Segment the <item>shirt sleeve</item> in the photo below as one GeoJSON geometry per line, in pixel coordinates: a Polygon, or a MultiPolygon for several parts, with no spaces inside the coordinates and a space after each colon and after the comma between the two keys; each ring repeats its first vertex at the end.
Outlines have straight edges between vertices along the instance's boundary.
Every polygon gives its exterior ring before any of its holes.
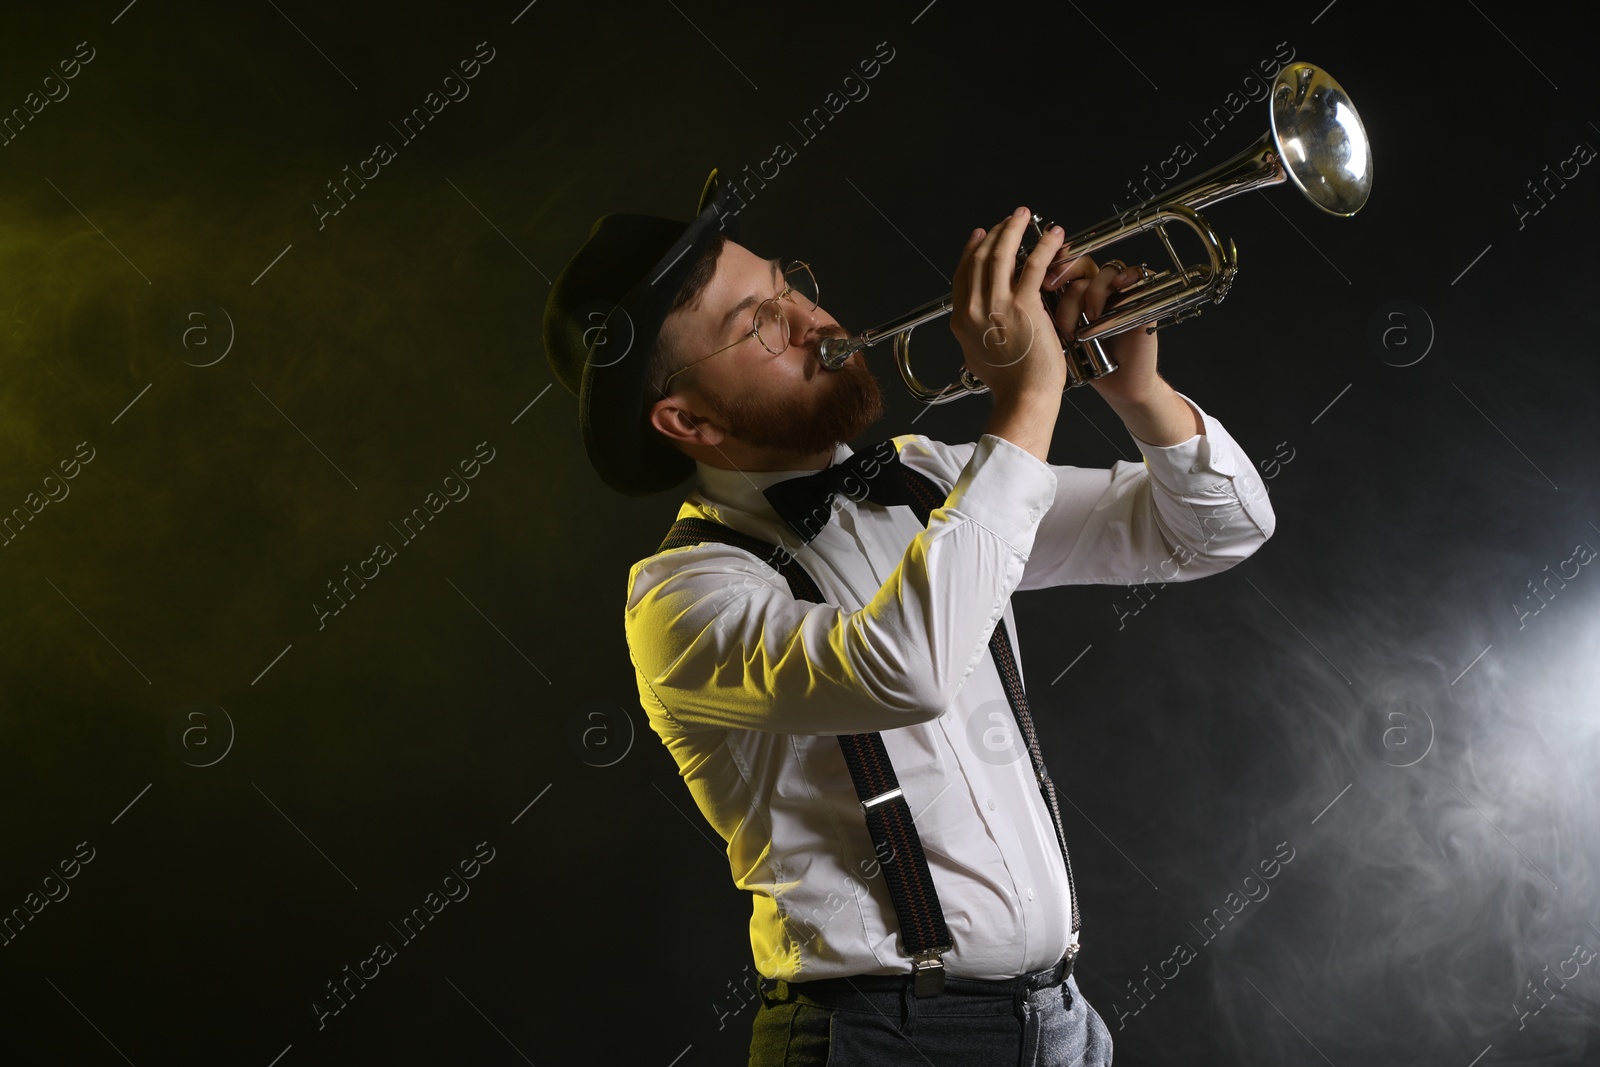
{"type": "Polygon", "coordinates": [[[781,574],[745,551],[715,542],[669,550],[636,564],[630,574],[625,626],[642,702],[650,714],[672,730],[737,729],[816,735],[880,731],[932,720],[945,712],[984,653],[990,636],[1025,568],[1040,522],[1054,500],[1059,481],[1048,465],[1008,440],[986,434],[973,450],[942,507],[933,510],[927,527],[911,540],[894,572],[866,605],[856,611],[795,600],[781,574]]]}
{"type": "Polygon", "coordinates": [[[1187,581],[1226,570],[1253,554],[1275,531],[1275,517],[1263,482],[1252,462],[1223,426],[1186,395],[1178,393],[1200,417],[1206,432],[1163,448],[1134,439],[1144,457],[1142,464],[1119,461],[1108,469],[1051,465],[1058,483],[1053,507],[1041,522],[1019,590],[1071,584],[1187,581]]]}

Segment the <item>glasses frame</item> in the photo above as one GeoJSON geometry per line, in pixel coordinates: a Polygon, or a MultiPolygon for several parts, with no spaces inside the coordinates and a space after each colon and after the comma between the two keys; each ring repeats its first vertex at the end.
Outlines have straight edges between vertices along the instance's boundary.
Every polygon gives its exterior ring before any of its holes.
{"type": "Polygon", "coordinates": [[[760,303],[753,311],[750,329],[733,342],[706,355],[698,358],[672,372],[662,384],[661,389],[663,396],[668,395],[668,388],[673,378],[719,353],[743,343],[752,337],[756,338],[768,352],[776,357],[789,349],[791,333],[788,315],[784,313],[780,301],[788,297],[791,303],[803,307],[802,301],[790,296],[797,290],[786,280],[795,272],[803,269],[811,279],[812,292],[818,294],[807,314],[814,313],[820,305],[820,289],[808,263],[800,260],[791,260],[782,269],[782,276],[785,281],[785,288],[775,297],[770,297],[760,303]],[[784,346],[775,351],[760,337],[758,325],[763,308],[769,303],[776,305],[784,336],[784,346]]]}

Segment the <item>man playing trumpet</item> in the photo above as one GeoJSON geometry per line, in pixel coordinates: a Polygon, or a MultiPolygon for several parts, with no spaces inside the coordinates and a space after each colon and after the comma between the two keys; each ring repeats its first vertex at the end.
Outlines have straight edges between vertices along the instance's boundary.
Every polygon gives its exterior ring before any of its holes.
{"type": "Polygon", "coordinates": [[[1040,752],[1016,654],[1011,593],[1057,585],[1198,578],[1237,565],[1271,537],[1276,520],[1253,464],[1218,421],[1158,376],[1156,335],[1137,328],[1109,342],[1119,369],[1090,383],[1123,421],[1145,461],[1089,469],[1047,461],[1067,375],[1063,343],[1140,270],[1063,258],[1061,229],[1048,230],[1016,269],[1028,211],[970,234],[956,267],[951,325],[969,368],[994,397],[985,431],[975,443],[949,444],[908,432],[857,451],[847,444],[882,418],[883,396],[860,350],[835,372],[818,362],[819,342],[848,333],[818,302],[817,279],[806,264],[764,259],[732,240],[715,171],[690,224],[636,215],[605,215],[554,286],[546,311],[546,349],[558,376],[578,398],[586,453],[605,483],[630,496],[661,492],[694,477],[668,542],[630,571],[624,623],[642,705],[704,816],[725,842],[734,884],[751,893],[750,937],[764,997],[752,1024],[751,1064],[1109,1064],[1113,1039],[1072,976],[1082,922],[1057,794],[1040,752]],[[1047,312],[1041,291],[1060,289],[1059,304],[1047,312]]]}

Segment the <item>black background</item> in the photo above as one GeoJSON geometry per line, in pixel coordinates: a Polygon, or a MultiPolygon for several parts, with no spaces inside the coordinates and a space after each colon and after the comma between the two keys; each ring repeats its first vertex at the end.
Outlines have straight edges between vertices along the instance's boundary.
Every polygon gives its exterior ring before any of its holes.
{"type": "MultiPolygon", "coordinates": [[[[1016,597],[1021,655],[1064,809],[1085,916],[1079,984],[1113,1029],[1119,1064],[1594,1063],[1600,962],[1535,1001],[1526,983],[1599,939],[1600,580],[1584,565],[1535,615],[1530,583],[1598,544],[1593,163],[1519,222],[1526,182],[1600,139],[1578,11],[1495,4],[1170,5],[641,3],[637,4],[113,4],[32,9],[7,30],[0,109],[24,108],[0,149],[4,371],[0,376],[0,509],[24,509],[0,552],[4,639],[1,909],[31,916],[0,949],[10,1063],[743,1063],[750,1034],[748,904],[639,708],[621,627],[626,571],[665,534],[682,492],[637,501],[609,492],[586,465],[571,396],[553,379],[539,337],[548,281],[610,210],[687,218],[711,166],[738,173],[786,141],[798,151],[740,218],[748,248],[812,261],[829,311],[859,329],[944,293],[965,235],[1023,203],[1075,230],[1110,215],[1127,182],[1187,140],[1209,167],[1265,130],[1264,105],[1251,105],[1209,146],[1192,127],[1281,46],[1330,70],[1359,107],[1376,158],[1373,199],[1354,219],[1325,217],[1286,188],[1246,194],[1206,212],[1240,250],[1242,272],[1227,302],[1162,337],[1163,375],[1224,423],[1267,476],[1279,528],[1260,553],[1226,575],[1152,590],[1136,616],[1123,588],[1067,587],[1016,597]],[[412,544],[388,532],[483,442],[495,456],[412,544]],[[791,129],[884,41],[894,51],[869,88],[806,144],[791,129]],[[390,129],[486,40],[495,56],[410,144],[390,129]],[[1282,841],[1295,858],[1210,944],[1192,931],[1282,841]],[[494,856],[412,943],[391,928],[480,845],[494,856]],[[399,555],[322,629],[312,604],[385,538],[399,555]],[[383,939],[399,954],[321,1028],[311,1003],[383,939]],[[338,214],[317,221],[326,186],[385,139],[398,153],[338,214]],[[1126,985],[1188,938],[1199,954],[1139,1012],[1126,985]],[[83,40],[95,51],[60,99],[33,114],[24,102],[83,40]],[[94,455],[47,507],[37,495],[83,441],[94,455]],[[44,881],[84,841],[95,856],[67,883],[44,881]],[[63,883],[70,894],[31,915],[25,901],[63,883]]],[[[1139,454],[1112,411],[1086,388],[1064,405],[1051,462],[1101,467],[1139,454]]],[[[930,410],[914,431],[963,442],[983,431],[987,399],[930,410]]],[[[878,361],[891,411],[876,433],[906,433],[919,409],[878,361]]]]}

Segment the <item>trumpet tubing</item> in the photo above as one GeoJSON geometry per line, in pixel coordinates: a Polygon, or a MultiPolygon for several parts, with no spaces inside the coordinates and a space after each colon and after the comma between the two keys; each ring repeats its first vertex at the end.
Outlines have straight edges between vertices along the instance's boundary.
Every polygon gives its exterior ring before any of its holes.
{"type": "MultiPolygon", "coordinates": [[[[1080,322],[1076,340],[1066,344],[1069,389],[1116,371],[1116,365],[1099,340],[1138,327],[1153,331],[1198,315],[1205,303],[1220,303],[1228,293],[1238,269],[1237,250],[1230,240],[1226,245],[1199,212],[1204,207],[1247,191],[1288,183],[1326,214],[1353,216],[1369,197],[1373,170],[1371,149],[1359,118],[1344,89],[1322,69],[1304,62],[1289,64],[1278,73],[1266,103],[1269,108],[1268,130],[1253,144],[1226,161],[1165,192],[1160,201],[1142,205],[1068,236],[1053,266],[1093,253],[1140,233],[1154,232],[1171,258],[1172,268],[1154,272],[1118,294],[1095,323],[1080,322]],[[1179,223],[1193,232],[1206,254],[1205,261],[1185,265],[1166,229],[1179,223]]],[[[911,366],[910,335],[917,326],[952,312],[953,292],[854,337],[824,339],[818,357],[826,368],[837,371],[853,353],[892,338],[896,364],[907,389],[919,400],[936,405],[989,390],[965,368],[956,382],[938,389],[920,382],[911,366]]],[[[1048,228],[1036,214],[1031,223],[1034,242],[1048,228]]],[[[1018,250],[1019,266],[1032,247],[1018,250]]],[[[1045,294],[1053,311],[1056,294],[1045,294]]]]}

